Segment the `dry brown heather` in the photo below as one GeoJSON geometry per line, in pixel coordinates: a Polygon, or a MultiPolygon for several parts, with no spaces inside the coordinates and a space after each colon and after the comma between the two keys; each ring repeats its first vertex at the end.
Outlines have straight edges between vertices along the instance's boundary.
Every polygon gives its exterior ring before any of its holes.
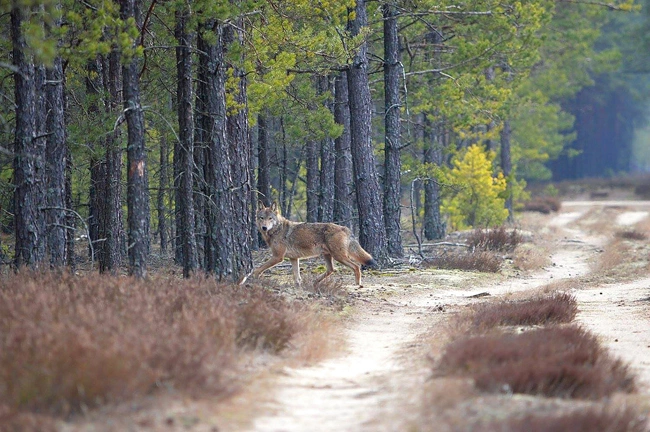
{"type": "Polygon", "coordinates": [[[599,399],[618,391],[631,392],[635,390],[634,378],[623,363],[614,359],[603,349],[594,335],[575,325],[533,329],[518,333],[494,331],[480,336],[461,336],[448,345],[436,368],[436,372],[443,375],[466,376],[473,378],[477,388],[484,391],[493,392],[521,393],[552,397],[590,399],[599,399]]]}
{"type": "MultiPolygon", "coordinates": [[[[243,288],[217,284],[213,280],[200,278],[185,280],[163,278],[141,281],[130,278],[93,275],[79,277],[68,274],[43,273],[39,274],[23,273],[0,278],[0,418],[15,420],[29,412],[65,415],[106,403],[125,400],[169,387],[191,394],[225,395],[235,384],[237,355],[244,350],[258,349],[276,353],[286,348],[298,331],[306,310],[258,286],[243,288]]],[[[30,417],[24,422],[38,422],[38,417],[30,417]]]]}
{"type": "Polygon", "coordinates": [[[615,233],[616,237],[626,240],[638,240],[642,241],[647,239],[647,235],[646,232],[640,231],[636,229],[627,229],[629,230],[618,231],[615,233]]]}
{"type": "Polygon", "coordinates": [[[578,311],[577,302],[574,296],[564,293],[552,293],[554,294],[540,296],[520,301],[507,301],[496,303],[486,303],[475,306],[472,311],[470,319],[474,330],[482,331],[499,326],[530,326],[563,323],[569,323],[574,319],[578,311]]]}
{"type": "Polygon", "coordinates": [[[462,252],[458,253],[454,252],[444,253],[432,259],[423,262],[424,268],[456,269],[461,270],[485,272],[495,273],[499,271],[503,260],[490,251],[471,251],[469,252],[462,252]]]}
{"type": "Polygon", "coordinates": [[[567,414],[554,416],[533,414],[520,418],[512,419],[492,425],[487,429],[496,432],[555,432],[559,431],[584,432],[606,431],[611,432],[647,432],[647,424],[645,416],[640,416],[636,410],[629,408],[594,407],[580,411],[571,412],[567,414]]]}
{"type": "Polygon", "coordinates": [[[523,240],[522,236],[515,230],[507,230],[503,226],[498,228],[485,230],[474,230],[468,238],[467,243],[471,250],[495,251],[500,252],[512,252],[523,240]]]}
{"type": "Polygon", "coordinates": [[[536,197],[532,199],[524,204],[524,211],[532,211],[541,213],[546,214],[559,211],[561,207],[561,203],[560,199],[553,197],[536,197]]]}

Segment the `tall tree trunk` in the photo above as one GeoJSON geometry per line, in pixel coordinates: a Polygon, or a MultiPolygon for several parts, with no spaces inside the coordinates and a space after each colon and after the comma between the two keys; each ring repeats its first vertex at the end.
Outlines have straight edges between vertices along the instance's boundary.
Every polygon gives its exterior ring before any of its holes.
{"type": "Polygon", "coordinates": [[[168,144],[166,136],[163,134],[160,138],[160,154],[159,161],[160,165],[159,170],[159,185],[157,193],[157,205],[158,227],[158,231],[160,243],[160,249],[162,253],[165,253],[167,249],[168,237],[166,200],[166,193],[168,186],[168,144]]]}
{"type": "MultiPolygon", "coordinates": [[[[207,166],[208,142],[209,138],[208,131],[210,120],[207,109],[207,98],[208,90],[206,81],[208,65],[208,57],[204,55],[198,55],[198,78],[196,87],[194,129],[194,167],[193,171],[194,185],[195,225],[198,267],[210,272],[208,262],[210,247],[210,239],[207,230],[207,219],[210,202],[207,198],[211,192],[208,184],[206,174],[207,166]]],[[[206,46],[199,31],[197,38],[197,47],[199,51],[206,46]]],[[[199,30],[203,29],[199,25],[199,30]]]]}
{"type": "Polygon", "coordinates": [[[208,188],[206,207],[206,224],[208,239],[206,246],[206,269],[214,273],[218,280],[225,280],[232,277],[234,248],[232,232],[234,228],[231,191],[233,185],[228,143],[226,137],[226,71],[223,26],[212,20],[205,25],[205,31],[213,33],[214,42],[209,43],[201,36],[199,50],[205,53],[202,58],[201,76],[198,81],[206,81],[205,105],[206,104],[207,123],[204,127],[208,144],[206,151],[206,164],[205,177],[208,188]]]}
{"type": "Polygon", "coordinates": [[[307,211],[306,218],[307,222],[317,222],[318,218],[320,179],[319,164],[318,162],[320,151],[317,141],[313,139],[309,139],[306,145],[306,197],[307,211]]]}
{"type": "Polygon", "coordinates": [[[13,169],[14,167],[14,182],[15,266],[20,267],[25,266],[38,267],[45,257],[45,218],[42,209],[45,202],[43,178],[44,180],[45,139],[36,138],[36,101],[35,70],[33,59],[27,55],[27,44],[22,29],[22,25],[26,11],[25,7],[14,2],[11,12],[11,33],[13,49],[13,62],[18,71],[14,73],[16,114],[13,169]]]}
{"type": "Polygon", "coordinates": [[[382,5],[384,21],[384,56],[385,122],[385,144],[383,209],[387,240],[387,250],[390,255],[398,257],[403,256],[402,240],[400,231],[401,223],[401,170],[400,149],[401,145],[400,114],[401,103],[400,96],[400,77],[401,63],[399,46],[397,17],[398,13],[396,7],[389,3],[382,5]]]}
{"type": "MultiPolygon", "coordinates": [[[[104,249],[100,246],[100,219],[104,217],[105,195],[100,192],[105,188],[104,182],[105,174],[105,165],[103,158],[99,157],[100,151],[99,143],[94,137],[90,137],[87,145],[90,151],[89,166],[90,181],[89,190],[89,200],[88,231],[90,245],[88,253],[91,260],[97,260],[104,249]]],[[[98,57],[87,63],[86,69],[87,69],[85,82],[86,94],[90,102],[89,106],[90,122],[99,122],[101,117],[100,114],[100,95],[104,90],[105,85],[103,80],[104,72],[102,71],[103,61],[98,57]]]]}
{"type": "Polygon", "coordinates": [[[512,172],[511,149],[511,125],[510,120],[505,120],[503,126],[501,133],[501,166],[504,176],[507,180],[507,185],[505,206],[508,211],[508,222],[514,222],[513,199],[513,195],[512,180],[511,176],[512,172]]]}
{"type": "Polygon", "coordinates": [[[271,181],[269,147],[267,117],[263,114],[258,114],[258,132],[257,136],[258,148],[257,186],[258,200],[262,202],[265,206],[270,206],[273,200],[271,193],[271,181]]]}
{"type": "MultiPolygon", "coordinates": [[[[238,81],[234,96],[234,100],[238,107],[238,111],[227,116],[229,151],[232,173],[232,186],[235,192],[231,194],[233,209],[233,217],[234,255],[232,275],[232,280],[237,281],[241,279],[252,270],[251,236],[252,218],[249,204],[253,199],[253,191],[251,186],[250,171],[251,140],[248,124],[248,107],[246,73],[240,65],[244,62],[242,57],[229,66],[232,70],[231,75],[238,81]]],[[[225,42],[236,44],[240,53],[243,42],[243,36],[242,32],[243,22],[239,21],[236,25],[228,25],[225,29],[225,42]]]]}
{"type": "Polygon", "coordinates": [[[193,39],[187,29],[188,11],[182,11],[177,14],[176,36],[178,43],[176,50],[177,70],[177,90],[178,104],[179,142],[177,152],[176,170],[178,178],[178,190],[176,203],[178,214],[177,238],[181,246],[184,277],[188,277],[198,268],[198,257],[195,226],[194,189],[193,177],[194,149],[194,138],[193,134],[194,122],[192,107],[193,90],[192,77],[192,49],[193,39]]]}
{"type": "MultiPolygon", "coordinates": [[[[78,222],[76,216],[73,212],[69,211],[66,214],[66,225],[68,228],[66,232],[67,254],[67,265],[72,273],[74,273],[76,269],[75,237],[75,228],[78,222]]],[[[72,170],[73,164],[70,150],[68,146],[66,146],[67,155],[66,158],[66,169],[65,192],[65,205],[67,209],[73,209],[72,184],[72,170]]]]}
{"type": "Polygon", "coordinates": [[[280,208],[285,216],[289,215],[290,204],[289,203],[290,199],[287,187],[287,185],[289,178],[288,155],[286,137],[286,132],[284,126],[284,120],[280,116],[281,143],[282,142],[281,152],[282,152],[279,158],[282,161],[280,173],[280,208]]]}
{"type": "MultiPolygon", "coordinates": [[[[128,242],[129,274],[141,278],[147,277],[147,258],[149,234],[148,230],[149,206],[149,197],[147,187],[146,151],[144,137],[144,115],[140,100],[139,61],[135,57],[122,64],[124,105],[128,133],[127,156],[127,176],[128,242]]],[[[120,0],[120,17],[124,21],[135,18],[138,23],[136,0],[120,0]]]]}
{"type": "MultiPolygon", "coordinates": [[[[105,139],[105,169],[103,183],[104,191],[104,213],[100,221],[100,232],[103,240],[98,246],[103,250],[99,261],[100,271],[116,273],[123,263],[124,235],[122,205],[122,150],[120,146],[120,132],[117,128],[113,133],[109,133],[105,139]]],[[[106,110],[110,113],[116,113],[121,109],[122,101],[122,68],[120,64],[120,55],[116,50],[109,54],[106,64],[103,68],[106,74],[104,80],[107,95],[106,110]]]]}
{"type": "Polygon", "coordinates": [[[352,165],[350,147],[351,138],[350,135],[350,117],[348,97],[347,78],[346,73],[342,73],[335,78],[335,91],[334,118],[335,122],[343,126],[343,130],[342,135],[335,139],[335,176],[334,181],[335,185],[334,196],[334,214],[333,219],[335,222],[346,226],[352,229],[351,195],[352,173],[352,165]]]}
{"type": "MultiPolygon", "coordinates": [[[[356,53],[348,71],[348,81],[351,127],[351,150],[354,169],[357,200],[359,212],[359,239],[362,246],[381,264],[387,260],[386,237],[382,208],[382,202],[371,137],[371,127],[372,123],[371,112],[372,103],[367,72],[368,67],[367,50],[367,42],[364,41],[356,53]]],[[[358,36],[368,24],[365,0],[357,0],[355,10],[356,16],[349,24],[352,36],[358,36]]]]}
{"type": "Polygon", "coordinates": [[[60,267],[65,265],[67,248],[66,239],[66,206],[65,193],[66,183],[67,151],[65,133],[64,102],[64,81],[61,57],[56,57],[53,66],[46,71],[48,84],[46,92],[47,96],[47,128],[46,157],[47,205],[48,209],[47,214],[48,250],[50,257],[50,264],[54,267],[60,267]]]}
{"type": "MultiPolygon", "coordinates": [[[[440,193],[440,186],[435,178],[427,178],[424,183],[424,235],[427,240],[442,239],[445,235],[445,226],[440,211],[441,196],[440,193]]],[[[425,139],[424,162],[433,165],[440,166],[442,163],[442,152],[443,148],[440,125],[436,124],[434,125],[425,118],[424,122],[425,126],[424,135],[425,139]]]]}
{"type": "MultiPolygon", "coordinates": [[[[321,152],[320,157],[321,161],[320,172],[320,202],[318,216],[318,220],[322,222],[329,222],[333,221],[334,215],[335,176],[335,161],[336,157],[334,139],[327,137],[321,143],[321,152]]],[[[321,77],[319,81],[320,85],[320,92],[323,93],[329,92],[331,96],[334,93],[333,82],[330,77],[321,77]]],[[[326,107],[332,112],[334,111],[333,100],[331,97],[326,100],[326,107]]]]}

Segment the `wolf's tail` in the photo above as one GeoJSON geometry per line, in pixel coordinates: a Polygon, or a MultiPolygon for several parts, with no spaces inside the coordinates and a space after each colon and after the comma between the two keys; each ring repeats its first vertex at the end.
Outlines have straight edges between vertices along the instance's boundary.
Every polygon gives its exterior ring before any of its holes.
{"type": "Polygon", "coordinates": [[[349,251],[351,257],[361,264],[366,266],[373,267],[377,267],[377,263],[370,254],[361,247],[357,240],[352,239],[350,240],[349,251]]]}

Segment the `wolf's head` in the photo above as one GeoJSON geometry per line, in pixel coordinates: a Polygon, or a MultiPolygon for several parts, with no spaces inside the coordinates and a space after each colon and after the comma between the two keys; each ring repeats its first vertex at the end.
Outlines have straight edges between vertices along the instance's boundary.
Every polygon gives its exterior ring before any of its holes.
{"type": "Polygon", "coordinates": [[[256,214],[256,224],[260,232],[264,233],[268,232],[273,228],[279,224],[280,220],[278,212],[276,202],[272,203],[270,207],[265,207],[260,201],[259,205],[259,209],[256,214]]]}

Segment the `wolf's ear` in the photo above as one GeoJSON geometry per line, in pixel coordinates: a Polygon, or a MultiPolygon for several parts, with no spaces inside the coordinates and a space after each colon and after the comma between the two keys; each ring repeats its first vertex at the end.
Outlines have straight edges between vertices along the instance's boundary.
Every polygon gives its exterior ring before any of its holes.
{"type": "Polygon", "coordinates": [[[277,211],[277,206],[276,202],[273,202],[270,207],[272,211],[277,213],[278,209],[277,211]]]}
{"type": "Polygon", "coordinates": [[[260,210],[264,210],[266,208],[262,200],[258,200],[258,209],[260,210]]]}

